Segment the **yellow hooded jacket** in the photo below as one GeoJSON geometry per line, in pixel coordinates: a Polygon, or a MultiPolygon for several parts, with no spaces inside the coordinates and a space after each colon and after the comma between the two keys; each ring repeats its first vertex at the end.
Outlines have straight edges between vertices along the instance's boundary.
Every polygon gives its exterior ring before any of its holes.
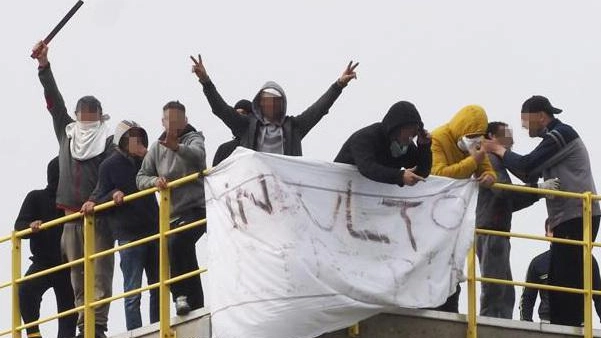
{"type": "Polygon", "coordinates": [[[433,159],[431,174],[441,176],[459,179],[464,179],[469,178],[474,174],[478,177],[486,172],[496,179],[496,174],[487,155],[479,166],[476,162],[473,157],[459,149],[457,143],[464,136],[472,134],[479,134],[483,135],[486,133],[488,122],[487,116],[483,108],[477,105],[468,105],[455,114],[449,123],[443,125],[435,129],[432,133],[432,145],[431,147],[433,159]]]}

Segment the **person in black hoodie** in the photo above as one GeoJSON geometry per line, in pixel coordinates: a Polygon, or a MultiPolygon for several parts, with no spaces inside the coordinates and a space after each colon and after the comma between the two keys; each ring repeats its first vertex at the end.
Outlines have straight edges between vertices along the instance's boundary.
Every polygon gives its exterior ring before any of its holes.
{"type": "MultiPolygon", "coordinates": [[[[234,138],[230,141],[224,143],[219,146],[214,156],[212,167],[216,166],[232,154],[236,147],[240,146],[240,138],[234,135],[234,138]]],[[[252,104],[249,100],[243,99],[238,101],[234,107],[235,110],[238,114],[246,116],[252,112],[252,104]]]]}
{"type": "MultiPolygon", "coordinates": [[[[153,195],[149,195],[124,204],[122,200],[125,196],[139,191],[136,185],[136,176],[147,150],[148,142],[147,132],[135,122],[124,120],[116,126],[114,141],[118,148],[114,154],[102,162],[99,169],[99,183],[92,195],[91,200],[94,204],[112,200],[119,206],[107,212],[106,218],[114,239],[121,245],[158,233],[158,205],[153,195]]],[[[123,275],[125,292],[142,287],[142,274],[145,270],[148,285],[158,282],[158,241],[153,241],[148,243],[120,251],[120,265],[123,275]]],[[[140,311],[140,294],[125,297],[125,308],[126,326],[129,331],[142,326],[142,321],[140,311]]],[[[150,323],[159,321],[159,304],[158,289],[154,288],[150,292],[150,323]]]]}
{"type": "Polygon", "coordinates": [[[425,129],[420,116],[415,106],[411,102],[401,101],[391,106],[388,112],[382,121],[363,128],[352,134],[342,147],[334,161],[344,163],[356,165],[360,173],[370,179],[378,182],[394,184],[401,186],[407,185],[411,186],[425,179],[430,173],[432,163],[431,142],[429,134],[425,129]],[[417,135],[417,146],[413,140],[417,135]]]}
{"type": "MultiPolygon", "coordinates": [[[[63,216],[62,210],[57,209],[55,201],[59,175],[59,169],[58,156],[48,163],[47,174],[48,186],[42,190],[34,190],[28,193],[22,205],[14,227],[18,231],[31,228],[33,233],[25,238],[29,238],[32,263],[25,275],[29,275],[64,263],[61,251],[62,226],[56,226],[40,232],[39,227],[43,223],[63,216]]],[[[19,301],[21,315],[25,324],[39,319],[42,296],[50,288],[54,289],[57,305],[57,311],[62,312],[74,307],[74,296],[71,284],[69,269],[64,269],[27,281],[19,286],[19,301]]],[[[74,337],[76,328],[77,315],[73,314],[59,319],[58,338],[74,337]]],[[[27,328],[27,338],[41,337],[38,325],[27,328]]]]}

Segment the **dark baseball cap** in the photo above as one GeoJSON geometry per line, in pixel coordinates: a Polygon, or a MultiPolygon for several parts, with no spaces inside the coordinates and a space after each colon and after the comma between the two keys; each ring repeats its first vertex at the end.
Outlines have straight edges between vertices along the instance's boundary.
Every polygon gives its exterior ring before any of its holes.
{"type": "Polygon", "coordinates": [[[546,97],[538,95],[534,95],[523,103],[521,113],[533,113],[542,111],[552,115],[554,114],[558,114],[562,112],[562,110],[557,108],[553,107],[550,102],[546,97]]]}

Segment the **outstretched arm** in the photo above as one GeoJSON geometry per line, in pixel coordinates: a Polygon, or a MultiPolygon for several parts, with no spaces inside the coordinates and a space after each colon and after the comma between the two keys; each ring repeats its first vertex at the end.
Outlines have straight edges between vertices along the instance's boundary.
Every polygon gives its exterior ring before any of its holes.
{"type": "Polygon", "coordinates": [[[247,129],[249,121],[248,117],[238,114],[233,107],[229,106],[218,92],[215,86],[211,81],[199,53],[198,60],[192,56],[190,57],[194,64],[192,67],[192,72],[196,74],[203,87],[203,91],[211,107],[213,113],[223,121],[230,129],[234,135],[239,136],[247,129]]]}
{"type": "Polygon", "coordinates": [[[62,96],[55,81],[48,59],[48,47],[42,40],[33,47],[33,57],[38,60],[38,75],[41,83],[44,89],[44,94],[48,110],[51,114],[56,135],[59,140],[64,136],[64,130],[65,126],[74,120],[69,116],[62,96]]]}
{"type": "Polygon", "coordinates": [[[295,117],[300,132],[301,138],[305,136],[321,119],[326,114],[327,114],[330,108],[341,94],[343,88],[347,86],[350,81],[357,78],[355,70],[359,63],[353,64],[352,60],[347,66],[340,77],[337,80],[319,99],[303,112],[295,117]]]}

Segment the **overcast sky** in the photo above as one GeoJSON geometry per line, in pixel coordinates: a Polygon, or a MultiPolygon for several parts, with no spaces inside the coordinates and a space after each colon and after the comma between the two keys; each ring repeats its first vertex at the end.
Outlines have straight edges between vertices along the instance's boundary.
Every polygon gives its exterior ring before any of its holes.
{"type": "MultiPolygon", "coordinates": [[[[330,112],[304,140],[304,156],[331,161],[347,137],[357,129],[380,120],[391,105],[400,99],[416,103],[428,130],[443,124],[465,104],[481,104],[491,120],[502,120],[515,127],[515,151],[525,153],[539,143],[519,127],[519,114],[522,101],[534,94],[547,95],[553,104],[565,111],[559,118],[575,127],[589,149],[594,170],[601,168],[601,149],[594,146],[598,132],[598,90],[601,77],[599,41],[601,2],[597,1],[421,1],[293,1],[89,0],[50,45],[49,60],[70,112],[80,96],[92,94],[100,99],[113,127],[120,119],[132,119],[144,125],[152,139],[161,133],[161,108],[167,101],[177,99],[186,105],[190,123],[205,133],[209,164],[217,147],[232,137],[228,129],[213,115],[191,70],[189,55],[201,53],[210,76],[225,99],[233,105],[240,98],[251,98],[265,81],[274,80],[283,86],[288,97],[288,114],[298,114],[319,97],[340,74],[350,59],[359,61],[358,78],[347,87],[330,112]]],[[[0,7],[1,52],[0,57],[0,84],[4,114],[0,174],[5,184],[2,199],[3,235],[9,232],[27,191],[45,186],[46,163],[59,151],[37,76],[36,62],[28,57],[33,44],[44,37],[73,4],[75,0],[3,1],[0,7]]],[[[523,279],[530,258],[547,248],[548,244],[513,240],[512,261],[515,279],[523,279]]],[[[514,216],[514,231],[542,234],[545,211],[543,202],[514,216]]],[[[110,333],[124,332],[122,304],[111,306],[110,333]]],[[[1,282],[8,281],[10,264],[8,244],[1,245],[1,282]]],[[[121,272],[116,264],[115,292],[121,292],[121,272]]],[[[0,332],[10,325],[9,316],[0,317],[0,332]]],[[[0,299],[8,305],[10,292],[0,289],[0,299]]],[[[45,313],[52,312],[53,302],[44,302],[45,313]]],[[[51,324],[42,327],[44,333],[54,330],[51,324]]]]}

